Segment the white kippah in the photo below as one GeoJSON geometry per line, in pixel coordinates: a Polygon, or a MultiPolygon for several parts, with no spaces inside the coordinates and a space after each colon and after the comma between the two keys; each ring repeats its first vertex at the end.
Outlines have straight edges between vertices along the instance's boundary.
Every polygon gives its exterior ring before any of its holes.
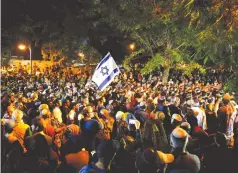
{"type": "Polygon", "coordinates": [[[181,128],[177,127],[178,128],[175,128],[171,134],[170,138],[171,142],[171,146],[175,148],[178,148],[183,147],[187,144],[188,140],[188,136],[186,131],[181,128]]]}
{"type": "Polygon", "coordinates": [[[173,114],[171,120],[171,125],[175,119],[176,120],[180,122],[182,121],[182,117],[178,114],[173,114]]]}
{"type": "Polygon", "coordinates": [[[116,120],[120,120],[124,114],[124,112],[120,111],[119,110],[116,114],[116,120]]]}
{"type": "Polygon", "coordinates": [[[186,138],[187,136],[187,132],[181,128],[175,128],[172,132],[172,134],[174,137],[182,139],[182,138],[186,138]]]}
{"type": "Polygon", "coordinates": [[[47,109],[43,109],[41,112],[41,115],[47,115],[48,111],[47,109]]]}

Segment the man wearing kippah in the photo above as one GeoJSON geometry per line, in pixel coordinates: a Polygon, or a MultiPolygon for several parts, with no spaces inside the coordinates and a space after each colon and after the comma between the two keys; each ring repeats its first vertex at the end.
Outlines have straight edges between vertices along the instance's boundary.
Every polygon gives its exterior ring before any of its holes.
{"type": "Polygon", "coordinates": [[[173,146],[172,153],[175,158],[173,163],[171,165],[171,173],[197,173],[200,171],[200,167],[201,167],[199,158],[195,155],[188,153],[186,147],[187,149],[188,139],[188,135],[186,131],[179,127],[176,127],[172,132],[170,137],[171,143],[172,148],[173,146]]]}
{"type": "Polygon", "coordinates": [[[222,101],[224,105],[220,107],[217,113],[218,115],[218,131],[223,133],[225,134],[227,138],[228,146],[232,148],[234,145],[234,136],[233,127],[236,114],[234,109],[232,105],[231,106],[230,101],[232,98],[229,93],[226,93],[224,96],[222,101]]]}

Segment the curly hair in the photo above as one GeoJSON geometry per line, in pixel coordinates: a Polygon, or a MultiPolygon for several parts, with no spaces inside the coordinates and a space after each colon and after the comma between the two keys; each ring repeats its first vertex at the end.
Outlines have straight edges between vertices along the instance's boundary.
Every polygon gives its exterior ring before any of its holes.
{"type": "Polygon", "coordinates": [[[126,136],[130,133],[129,132],[128,125],[126,121],[120,120],[122,121],[119,121],[117,125],[118,129],[117,127],[117,133],[119,137],[126,136]]]}

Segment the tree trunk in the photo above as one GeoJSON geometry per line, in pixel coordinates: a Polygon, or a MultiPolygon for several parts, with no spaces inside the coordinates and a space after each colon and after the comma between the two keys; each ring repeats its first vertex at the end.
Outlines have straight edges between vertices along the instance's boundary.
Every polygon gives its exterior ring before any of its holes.
{"type": "Polygon", "coordinates": [[[168,82],[168,80],[170,68],[168,67],[169,68],[165,68],[163,72],[162,80],[162,84],[167,84],[168,82]]]}

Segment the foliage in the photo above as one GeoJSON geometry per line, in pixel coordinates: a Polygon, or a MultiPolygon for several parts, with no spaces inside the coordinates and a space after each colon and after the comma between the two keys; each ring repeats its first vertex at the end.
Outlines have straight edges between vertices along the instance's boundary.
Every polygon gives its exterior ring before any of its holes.
{"type": "MultiPolygon", "coordinates": [[[[152,57],[141,71],[144,74],[148,73],[162,65],[168,72],[170,68],[178,68],[183,64],[187,64],[188,68],[183,69],[184,74],[190,74],[193,68],[202,70],[204,66],[223,65],[228,66],[238,64],[238,60],[237,56],[238,52],[238,13],[236,0],[228,0],[224,1],[220,0],[159,0],[95,0],[91,1],[81,0],[72,0],[65,3],[55,3],[52,15],[55,16],[48,20],[37,20],[28,15],[24,15],[22,21],[8,30],[10,34],[6,34],[4,41],[10,40],[3,50],[7,52],[5,48],[17,41],[25,41],[31,44],[39,43],[42,49],[43,58],[45,58],[53,60],[58,57],[63,57],[71,59],[78,59],[78,52],[83,52],[90,62],[97,62],[99,57],[109,51],[110,51],[111,41],[115,42],[125,47],[125,40],[135,42],[137,50],[125,57],[124,65],[126,69],[130,69],[130,61],[134,58],[144,54],[148,54],[152,57]]],[[[2,56],[8,56],[7,53],[2,56]]],[[[122,52],[121,48],[118,52],[122,52]]]]}
{"type": "Polygon", "coordinates": [[[230,93],[235,91],[236,93],[235,98],[237,102],[238,100],[238,92],[237,94],[238,88],[238,73],[235,73],[224,85],[224,87],[223,85],[225,91],[230,93]]]}
{"type": "Polygon", "coordinates": [[[86,45],[82,45],[81,47],[80,45],[80,52],[81,50],[84,55],[84,57],[81,57],[84,63],[89,64],[97,64],[99,61],[100,56],[101,58],[101,54],[94,48],[90,46],[86,45]]]}
{"type": "Polygon", "coordinates": [[[135,51],[128,55],[125,59],[123,63],[123,65],[126,70],[130,70],[131,69],[130,64],[131,60],[138,55],[142,54],[142,52],[143,54],[145,50],[144,49],[140,49],[140,50],[135,51]]]}
{"type": "MultiPolygon", "coordinates": [[[[106,7],[112,7],[106,12],[111,14],[106,21],[113,27],[118,28],[121,32],[125,33],[136,42],[137,47],[143,49],[145,53],[149,52],[152,57],[141,71],[144,74],[152,71],[161,65],[166,69],[169,68],[174,68],[178,62],[182,62],[190,67],[185,69],[184,74],[188,74],[192,72],[192,70],[197,68],[204,73],[204,67],[198,64],[206,65],[223,64],[228,66],[237,61],[236,55],[238,54],[237,49],[237,30],[233,29],[237,27],[237,13],[235,1],[224,1],[214,0],[210,1],[192,0],[156,1],[146,0],[140,1],[136,0],[118,0],[114,1],[107,1],[106,7]],[[229,3],[234,5],[232,7],[229,3]]],[[[128,67],[129,63],[135,55],[133,54],[126,57],[124,64],[128,67]]]]}

